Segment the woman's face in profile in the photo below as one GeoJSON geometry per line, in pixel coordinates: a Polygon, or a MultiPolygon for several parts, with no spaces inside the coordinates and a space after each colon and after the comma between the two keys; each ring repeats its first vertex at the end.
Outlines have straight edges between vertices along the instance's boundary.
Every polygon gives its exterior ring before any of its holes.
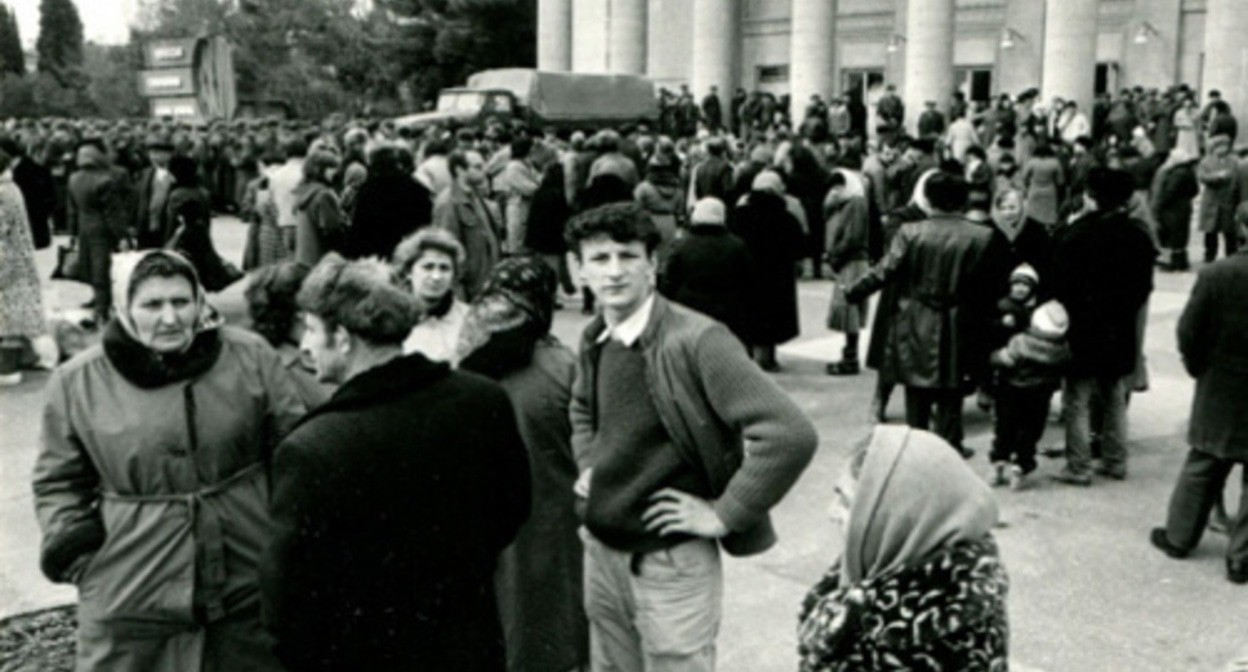
{"type": "Polygon", "coordinates": [[[180,352],[188,348],[194,336],[195,317],[198,311],[193,287],[186,278],[179,276],[169,277],[152,277],[142,281],[133,294],[129,311],[139,342],[153,351],[160,354],[180,352]]]}
{"type": "Polygon", "coordinates": [[[416,296],[427,302],[435,302],[440,300],[451,291],[454,278],[455,262],[450,256],[442,252],[434,250],[425,250],[414,263],[410,271],[411,287],[416,296]]]}

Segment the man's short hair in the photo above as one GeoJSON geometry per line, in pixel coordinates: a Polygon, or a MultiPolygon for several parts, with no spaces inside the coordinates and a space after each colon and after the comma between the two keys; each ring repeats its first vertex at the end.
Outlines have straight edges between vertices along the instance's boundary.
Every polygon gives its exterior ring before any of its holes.
{"type": "Polygon", "coordinates": [[[570,220],[565,230],[565,239],[572,251],[579,256],[581,241],[600,236],[608,236],[615,242],[625,244],[639,241],[643,243],[648,254],[653,253],[658,247],[661,237],[650,216],[635,203],[627,202],[618,202],[601,206],[585,211],[570,220]]]}
{"type": "Polygon", "coordinates": [[[249,279],[245,293],[248,313],[252,322],[252,329],[266,338],[271,345],[278,348],[289,336],[293,325],[298,315],[296,297],[309,270],[305,265],[294,261],[284,261],[259,268],[249,279]]]}
{"type": "Polygon", "coordinates": [[[448,163],[448,167],[453,178],[458,176],[460,172],[468,167],[468,153],[479,153],[474,150],[457,149],[447,156],[448,163]]]}
{"type": "Polygon", "coordinates": [[[981,146],[972,146],[966,149],[966,156],[969,157],[973,156],[983,161],[985,161],[987,157],[986,153],[981,146]]]}
{"type": "Polygon", "coordinates": [[[1126,171],[1100,167],[1092,169],[1089,173],[1087,184],[1088,194],[1097,205],[1098,210],[1113,210],[1126,205],[1130,200],[1135,190],[1134,178],[1126,171]]]}
{"type": "Polygon", "coordinates": [[[962,176],[940,171],[935,173],[927,180],[924,190],[924,194],[933,208],[942,212],[960,212],[965,210],[968,196],[968,186],[966,181],[962,176]]]}
{"type": "Polygon", "coordinates": [[[289,158],[302,158],[307,154],[308,148],[308,144],[299,134],[291,134],[283,140],[281,147],[284,155],[289,158]]]}
{"type": "Polygon", "coordinates": [[[350,333],[370,343],[381,345],[399,345],[406,339],[421,313],[419,301],[413,294],[400,288],[390,267],[378,259],[364,259],[350,262],[332,251],[322,259],[306,278],[296,300],[300,309],[318,317],[331,329],[341,326],[350,333]]]}

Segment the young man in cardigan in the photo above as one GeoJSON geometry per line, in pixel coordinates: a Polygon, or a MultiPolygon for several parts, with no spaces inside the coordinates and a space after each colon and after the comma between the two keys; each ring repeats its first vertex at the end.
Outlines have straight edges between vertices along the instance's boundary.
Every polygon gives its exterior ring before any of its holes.
{"type": "Polygon", "coordinates": [[[587,211],[569,223],[566,238],[579,260],[581,276],[598,298],[603,312],[585,329],[571,407],[574,450],[581,473],[577,492],[584,498],[585,600],[591,633],[591,658],[593,670],[713,670],[722,604],[720,546],[733,555],[759,554],[776,542],[767,512],[786,494],[810,460],[818,441],[813,426],[793,402],[755,365],[727,327],[655,294],[659,235],[648,216],[632,203],[617,203],[587,211]]]}

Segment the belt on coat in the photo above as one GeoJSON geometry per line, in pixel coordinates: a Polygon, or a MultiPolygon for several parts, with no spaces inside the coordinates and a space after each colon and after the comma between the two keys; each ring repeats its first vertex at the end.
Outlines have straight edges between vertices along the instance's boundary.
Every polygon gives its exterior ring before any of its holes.
{"type": "Polygon", "coordinates": [[[197,544],[202,549],[204,565],[202,605],[208,621],[217,620],[225,616],[223,589],[226,579],[225,564],[224,533],[220,516],[214,512],[202,515],[204,508],[201,504],[204,500],[220,494],[239,484],[264,474],[263,463],[256,462],[215,483],[207,485],[193,492],[165,494],[123,494],[111,491],[102,491],[101,496],[105,500],[123,503],[180,503],[187,507],[189,519],[193,528],[198,531],[197,544]]]}

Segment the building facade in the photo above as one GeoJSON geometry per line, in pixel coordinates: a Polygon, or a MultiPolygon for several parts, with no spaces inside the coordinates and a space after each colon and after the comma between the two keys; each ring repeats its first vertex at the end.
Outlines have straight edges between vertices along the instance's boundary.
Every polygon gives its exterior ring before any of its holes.
{"type": "Polygon", "coordinates": [[[1183,82],[1202,92],[1219,88],[1238,115],[1248,109],[1248,39],[1248,0],[539,0],[539,68],[579,72],[617,72],[647,75],[669,89],[685,83],[699,97],[715,86],[725,100],[737,87],[791,95],[794,107],[802,110],[812,94],[827,96],[856,88],[870,95],[886,82],[896,84],[911,111],[928,99],[945,105],[957,88],[976,101],[1003,92],[1015,94],[1034,86],[1046,100],[1059,95],[1087,109],[1096,93],[1128,87],[1163,88],[1183,82]]]}

